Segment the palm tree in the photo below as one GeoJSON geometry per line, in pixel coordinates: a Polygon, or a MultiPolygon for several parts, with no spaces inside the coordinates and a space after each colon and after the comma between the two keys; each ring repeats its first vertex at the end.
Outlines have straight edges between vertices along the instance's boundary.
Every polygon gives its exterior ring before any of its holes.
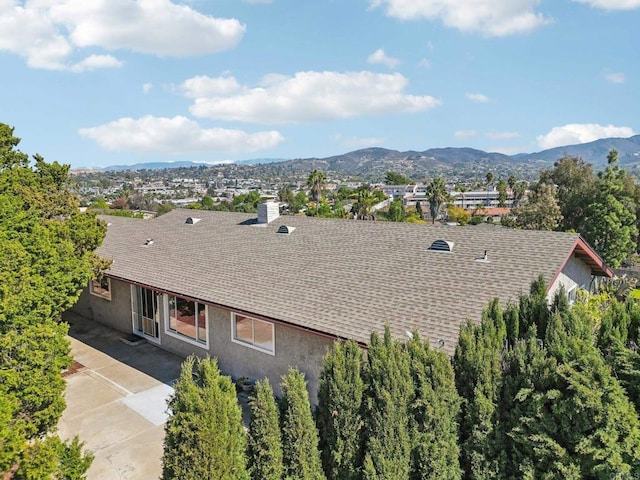
{"type": "Polygon", "coordinates": [[[356,218],[360,220],[374,220],[374,217],[371,211],[372,206],[376,203],[376,198],[373,194],[372,188],[369,184],[365,184],[357,189],[357,203],[354,205],[356,213],[356,218]]]}
{"type": "Polygon", "coordinates": [[[325,184],[326,178],[324,172],[314,169],[309,175],[307,179],[307,187],[310,189],[312,197],[313,197],[316,203],[316,216],[319,212],[319,207],[320,201],[325,184]]]}
{"type": "Polygon", "coordinates": [[[316,202],[319,202],[321,198],[323,190],[325,186],[326,178],[324,172],[314,169],[309,175],[307,179],[307,187],[310,189],[312,196],[316,202]]]}
{"type": "Polygon", "coordinates": [[[494,179],[494,176],[492,172],[488,172],[486,175],[486,186],[487,194],[486,201],[486,205],[488,208],[491,204],[489,199],[489,195],[490,187],[494,179]]]}
{"type": "Polygon", "coordinates": [[[440,210],[442,205],[451,199],[451,197],[447,191],[446,186],[442,178],[434,178],[426,189],[426,198],[429,203],[430,212],[433,224],[435,220],[440,210]]]}

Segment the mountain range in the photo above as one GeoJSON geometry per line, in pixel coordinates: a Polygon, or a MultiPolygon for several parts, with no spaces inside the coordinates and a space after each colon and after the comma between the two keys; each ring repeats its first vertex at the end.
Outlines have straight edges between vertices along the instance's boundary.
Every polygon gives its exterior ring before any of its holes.
{"type": "MultiPolygon", "coordinates": [[[[420,178],[426,174],[448,174],[462,170],[476,169],[481,172],[496,169],[506,172],[531,173],[550,166],[557,160],[565,155],[577,156],[594,165],[595,170],[601,169],[606,165],[608,152],[613,149],[618,151],[620,164],[631,170],[640,169],[640,134],[627,138],[606,138],[587,143],[563,146],[527,154],[508,155],[469,148],[434,148],[421,151],[400,151],[374,147],[362,149],[325,158],[310,158],[289,160],[273,158],[254,159],[235,162],[236,164],[253,165],[266,169],[270,167],[295,173],[307,172],[315,168],[347,175],[358,176],[366,178],[378,178],[390,170],[405,174],[411,178],[420,178]]],[[[200,163],[184,161],[176,162],[158,162],[113,166],[107,167],[102,170],[131,170],[194,167],[212,167],[212,163],[200,163]]]]}

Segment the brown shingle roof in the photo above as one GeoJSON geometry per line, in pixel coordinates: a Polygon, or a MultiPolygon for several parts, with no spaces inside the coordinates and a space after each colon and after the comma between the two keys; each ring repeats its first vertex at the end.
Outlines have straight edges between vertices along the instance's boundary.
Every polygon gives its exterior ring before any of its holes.
{"type": "Polygon", "coordinates": [[[442,338],[448,353],[453,351],[461,322],[468,318],[478,320],[489,299],[498,296],[504,301],[515,300],[520,293],[528,290],[531,281],[541,273],[551,282],[579,238],[577,234],[518,230],[486,225],[461,227],[324,219],[284,216],[265,226],[250,225],[257,215],[219,212],[175,210],[152,221],[110,217],[107,238],[98,253],[114,260],[109,272],[112,276],[234,309],[238,309],[330,335],[367,343],[371,331],[381,331],[387,322],[397,337],[415,329],[435,344],[442,338]],[[428,247],[438,238],[454,242],[453,253],[428,251],[428,247]],[[276,234],[278,227],[284,224],[297,228],[289,235],[276,234]],[[187,216],[197,216],[202,220],[193,225],[185,225],[187,216]],[[487,250],[489,263],[475,262],[487,250]],[[145,247],[146,239],[153,239],[153,244],[145,247]]]}

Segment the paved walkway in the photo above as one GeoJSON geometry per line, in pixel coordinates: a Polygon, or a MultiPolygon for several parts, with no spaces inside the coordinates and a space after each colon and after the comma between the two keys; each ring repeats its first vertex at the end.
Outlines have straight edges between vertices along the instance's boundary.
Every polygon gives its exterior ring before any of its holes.
{"type": "Polygon", "coordinates": [[[170,385],[179,375],[182,359],[147,343],[136,346],[127,345],[120,340],[122,334],[94,322],[72,314],[66,314],[65,319],[71,326],[69,334],[75,363],[66,376],[67,384],[66,395],[67,407],[59,423],[60,434],[64,439],[78,435],[85,443],[85,447],[94,453],[95,459],[88,473],[88,480],[135,479],[159,479],[161,474],[161,460],[167,399],[173,391],[170,385]]]}

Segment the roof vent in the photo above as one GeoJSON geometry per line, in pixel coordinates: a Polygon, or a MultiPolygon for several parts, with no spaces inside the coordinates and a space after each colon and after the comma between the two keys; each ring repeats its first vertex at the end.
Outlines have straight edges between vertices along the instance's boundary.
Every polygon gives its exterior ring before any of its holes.
{"type": "Polygon", "coordinates": [[[432,251],[443,252],[452,252],[454,246],[454,242],[450,242],[445,240],[435,240],[431,245],[428,250],[432,251]]]}
{"type": "Polygon", "coordinates": [[[284,234],[288,235],[292,233],[295,229],[297,227],[293,227],[285,225],[281,225],[278,229],[276,233],[280,234],[284,234]]]}
{"type": "Polygon", "coordinates": [[[154,241],[153,238],[147,238],[145,241],[144,246],[149,246],[153,245],[154,241]]]}
{"type": "Polygon", "coordinates": [[[187,217],[185,224],[190,225],[196,224],[197,223],[201,220],[200,218],[192,217],[187,217]]]}
{"type": "Polygon", "coordinates": [[[475,259],[476,262],[483,263],[489,263],[488,253],[487,250],[485,250],[483,255],[482,256],[475,259]]]}

